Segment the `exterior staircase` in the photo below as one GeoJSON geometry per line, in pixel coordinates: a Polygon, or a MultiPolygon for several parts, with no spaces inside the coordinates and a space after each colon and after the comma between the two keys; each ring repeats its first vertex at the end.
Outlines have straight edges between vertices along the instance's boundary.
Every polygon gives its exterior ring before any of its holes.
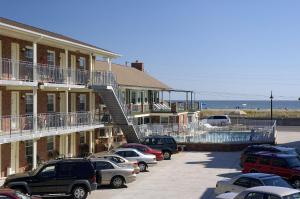
{"type": "Polygon", "coordinates": [[[113,74],[108,72],[97,72],[93,76],[92,83],[90,87],[96,92],[100,94],[104,103],[107,107],[114,123],[121,128],[126,138],[128,143],[140,143],[139,138],[136,130],[132,122],[131,118],[130,113],[127,108],[125,100],[122,97],[122,95],[118,86],[115,78],[113,74]]]}

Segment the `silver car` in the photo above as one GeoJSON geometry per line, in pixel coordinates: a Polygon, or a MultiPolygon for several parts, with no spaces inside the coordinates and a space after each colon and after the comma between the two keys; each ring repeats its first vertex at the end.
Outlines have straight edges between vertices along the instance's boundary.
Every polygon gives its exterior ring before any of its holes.
{"type": "Polygon", "coordinates": [[[96,155],[96,154],[91,157],[95,158],[99,158],[106,159],[111,161],[119,166],[124,167],[128,167],[133,168],[135,173],[137,174],[140,173],[140,169],[137,161],[130,161],[125,158],[120,156],[116,154],[112,154],[106,153],[108,154],[102,154],[96,155]]]}
{"type": "Polygon", "coordinates": [[[96,171],[96,176],[98,185],[110,185],[115,188],[119,188],[123,186],[125,183],[127,184],[132,182],[136,180],[136,175],[133,168],[125,167],[121,167],[111,161],[103,159],[95,158],[94,159],[90,159],[96,171]]]}
{"type": "Polygon", "coordinates": [[[157,164],[156,156],[151,154],[145,154],[135,149],[129,148],[120,148],[114,150],[114,153],[123,157],[130,161],[137,161],[141,172],[142,172],[146,171],[148,167],[152,166],[157,164]]]}
{"type": "Polygon", "coordinates": [[[299,190],[288,188],[283,187],[267,186],[258,186],[260,187],[255,187],[247,189],[238,194],[239,193],[231,193],[233,192],[221,194],[216,197],[218,199],[296,199],[300,198],[300,194],[299,190]]]}
{"type": "Polygon", "coordinates": [[[217,182],[215,191],[216,195],[224,193],[231,192],[239,193],[243,191],[248,188],[259,186],[274,186],[292,188],[286,181],[279,176],[273,174],[257,173],[248,173],[246,174],[242,174],[238,176],[231,179],[226,178],[221,180],[217,182]]]}

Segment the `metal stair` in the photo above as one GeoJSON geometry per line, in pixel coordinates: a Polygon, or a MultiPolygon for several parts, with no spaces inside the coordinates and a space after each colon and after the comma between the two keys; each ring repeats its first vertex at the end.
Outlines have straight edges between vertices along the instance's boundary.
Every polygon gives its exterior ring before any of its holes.
{"type": "Polygon", "coordinates": [[[126,138],[128,143],[140,143],[139,138],[136,130],[132,122],[132,120],[124,99],[122,99],[122,95],[116,83],[115,78],[111,73],[99,73],[93,77],[92,82],[93,82],[90,87],[96,92],[100,94],[102,98],[104,103],[107,107],[114,123],[121,128],[126,138]]]}

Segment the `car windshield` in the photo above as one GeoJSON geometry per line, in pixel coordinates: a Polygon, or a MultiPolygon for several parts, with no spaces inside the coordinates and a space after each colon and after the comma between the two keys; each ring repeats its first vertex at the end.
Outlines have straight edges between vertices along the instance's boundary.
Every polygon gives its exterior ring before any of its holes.
{"type": "Polygon", "coordinates": [[[19,199],[30,199],[30,197],[18,191],[16,191],[15,194],[19,199]]]}
{"type": "Polygon", "coordinates": [[[291,195],[285,196],[283,196],[283,199],[300,199],[300,193],[296,193],[291,195]]]}
{"type": "Polygon", "coordinates": [[[291,186],[284,180],[280,177],[273,177],[275,178],[270,178],[264,179],[262,180],[264,185],[269,186],[273,186],[284,187],[291,188],[291,186]]]}
{"type": "Polygon", "coordinates": [[[300,161],[298,157],[290,157],[292,158],[288,158],[286,159],[288,164],[290,168],[300,167],[300,161]]]}
{"type": "Polygon", "coordinates": [[[37,168],[31,171],[30,170],[30,174],[36,175],[42,168],[44,165],[45,164],[40,164],[37,168]]]}

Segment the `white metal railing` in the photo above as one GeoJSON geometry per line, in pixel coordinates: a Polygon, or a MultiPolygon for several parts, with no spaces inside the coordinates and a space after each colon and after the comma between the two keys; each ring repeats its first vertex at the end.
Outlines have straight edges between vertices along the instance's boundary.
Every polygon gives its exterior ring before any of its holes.
{"type": "Polygon", "coordinates": [[[89,77],[89,73],[87,70],[83,70],[79,69],[73,70],[68,68],[64,68],[59,66],[52,66],[48,65],[38,64],[37,67],[37,77],[38,81],[46,83],[67,84],[81,85],[85,85],[88,83],[89,77]]]}
{"type": "Polygon", "coordinates": [[[34,125],[37,121],[37,130],[41,133],[52,130],[62,130],[82,127],[87,126],[102,124],[100,115],[93,112],[71,112],[69,113],[41,113],[36,116],[30,115],[8,116],[4,116],[0,117],[0,137],[6,135],[10,136],[18,134],[21,135],[24,133],[33,132],[34,134],[34,125]]]}
{"type": "Polygon", "coordinates": [[[0,79],[3,80],[10,80],[29,81],[33,81],[33,64],[32,62],[28,62],[15,60],[3,58],[0,58],[0,79]]]}
{"type": "Polygon", "coordinates": [[[243,124],[226,126],[227,127],[214,127],[210,128],[206,126],[199,122],[191,123],[185,125],[179,124],[150,124],[136,125],[135,128],[137,130],[138,134],[141,139],[147,136],[154,135],[169,135],[174,137],[177,142],[209,143],[255,143],[274,142],[276,138],[276,121],[249,120],[245,120],[243,124]]]}

